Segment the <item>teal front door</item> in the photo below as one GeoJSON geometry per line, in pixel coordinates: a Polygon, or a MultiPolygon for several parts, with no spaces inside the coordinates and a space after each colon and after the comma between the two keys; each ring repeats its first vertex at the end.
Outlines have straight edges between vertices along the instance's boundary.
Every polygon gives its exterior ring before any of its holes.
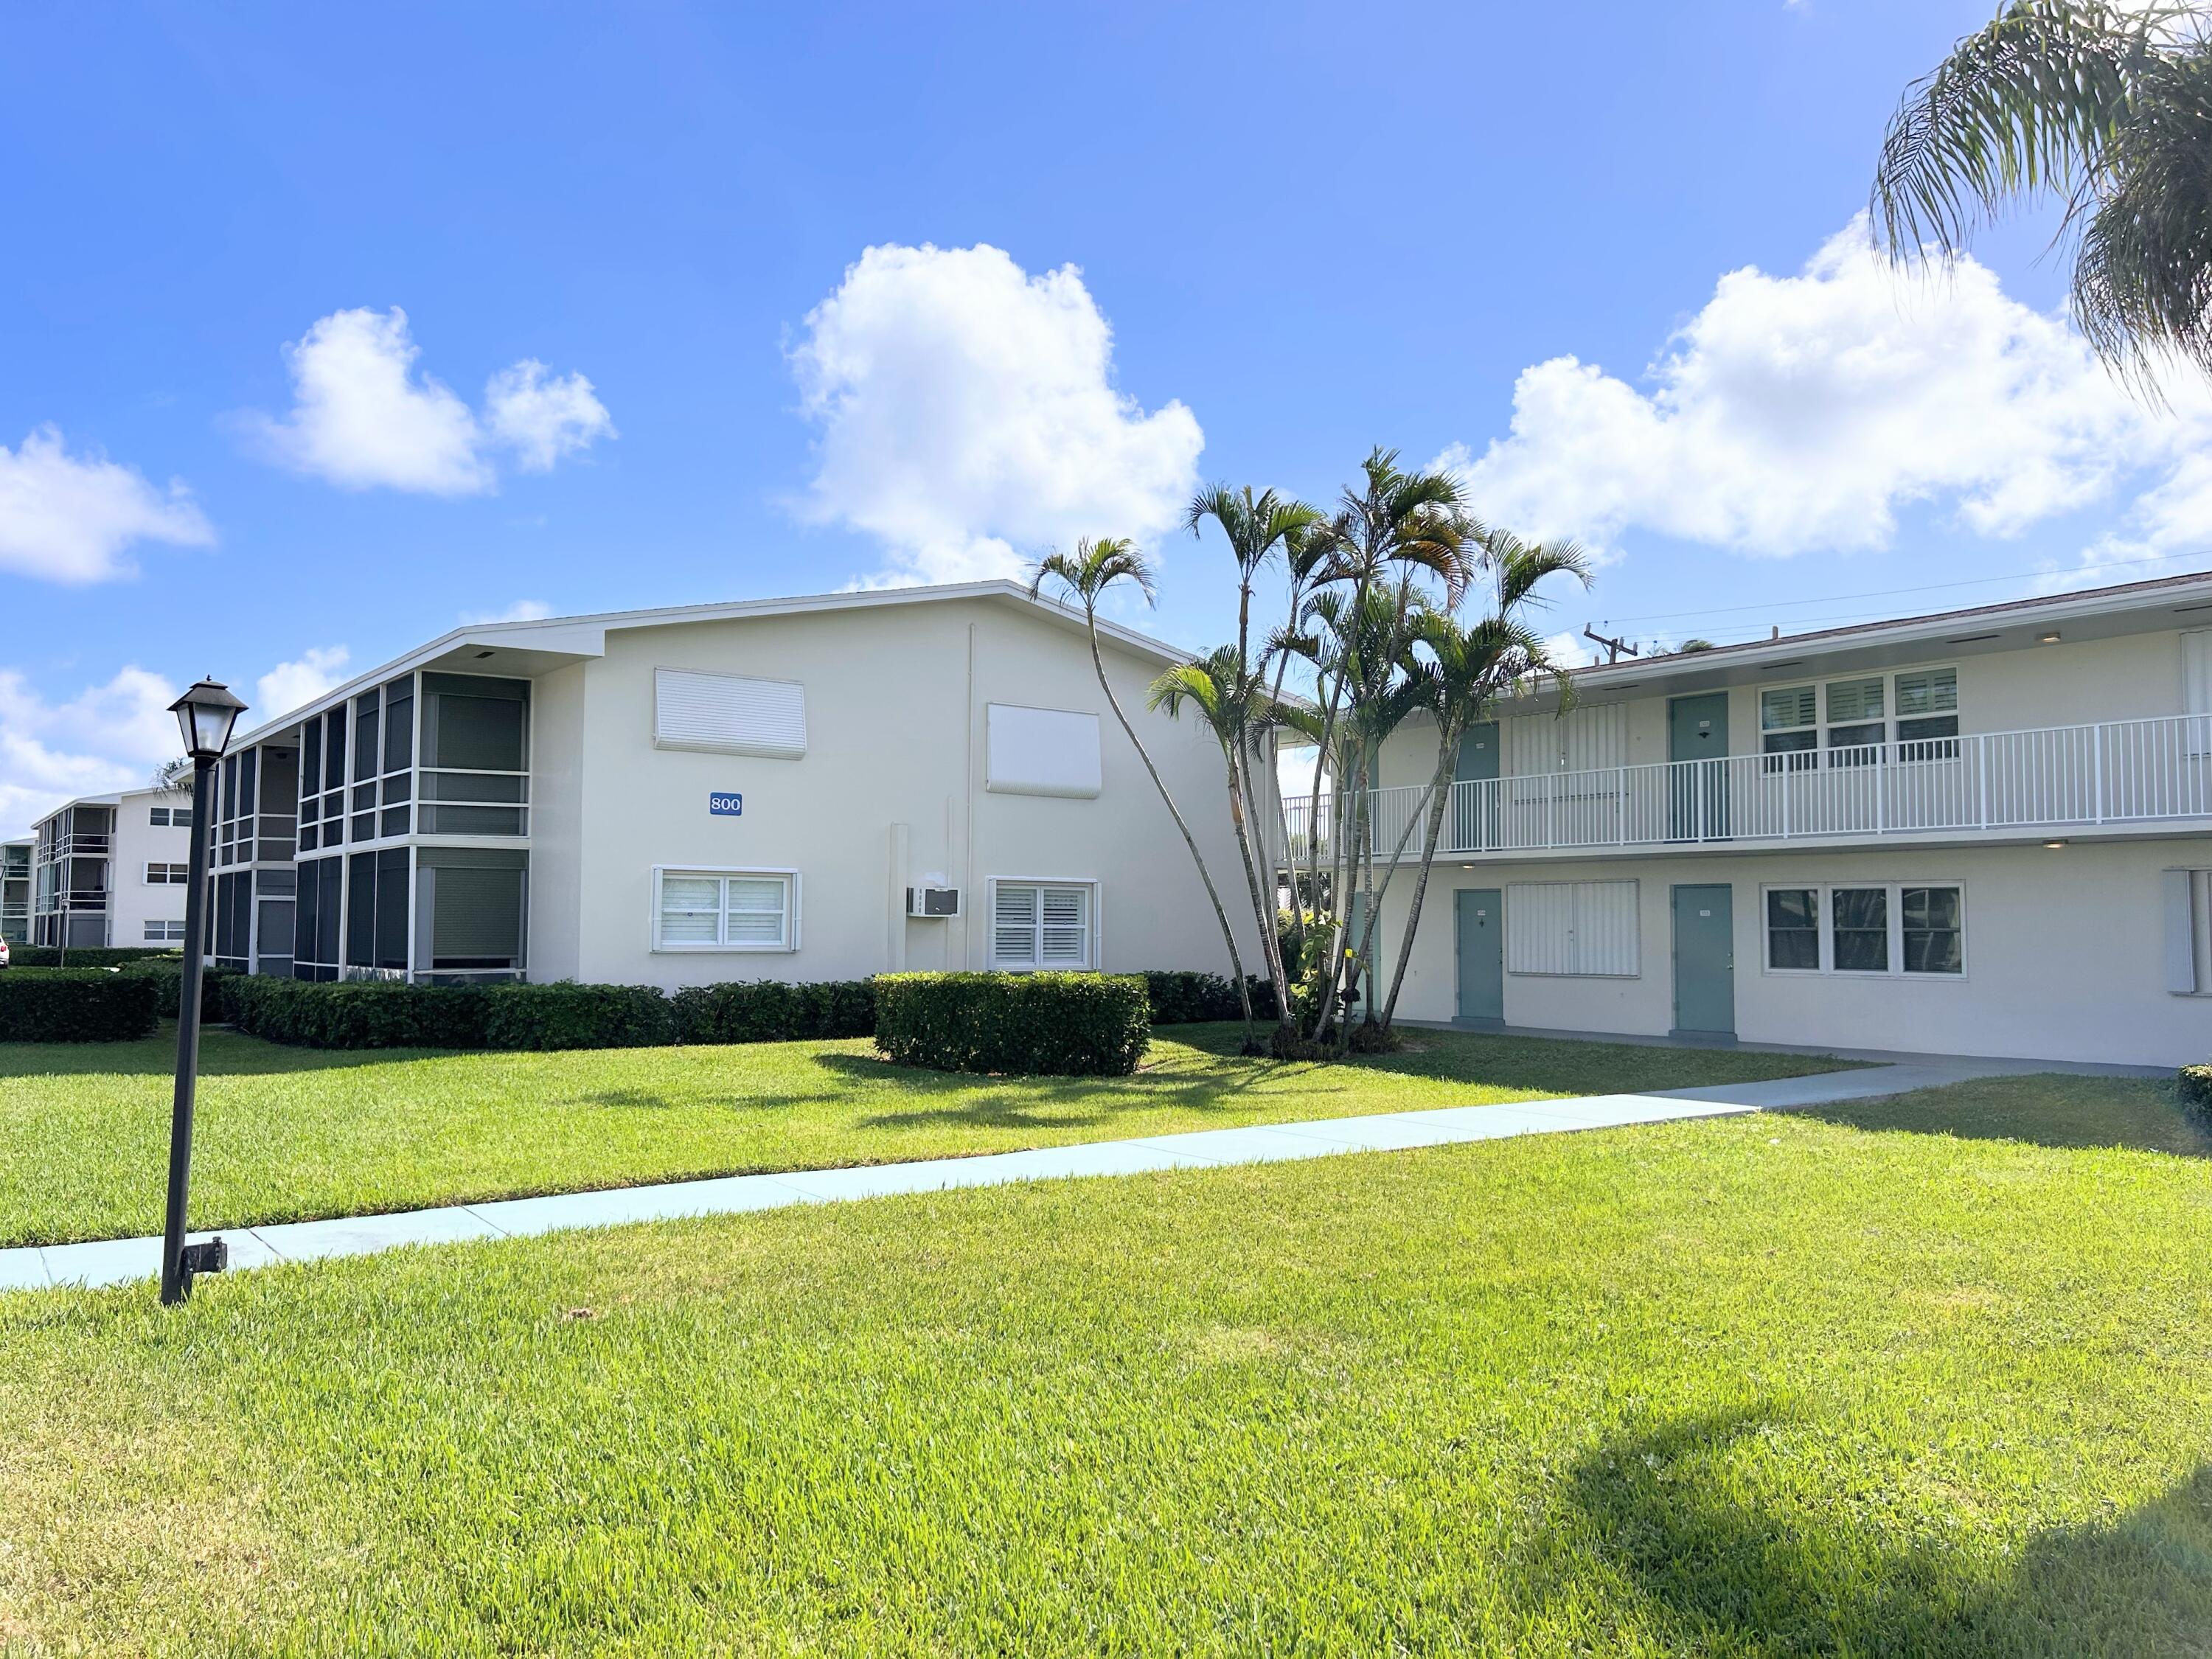
{"type": "Polygon", "coordinates": [[[1712,1036],[1734,1034],[1732,888],[1723,884],[1675,885],[1672,890],[1675,1030],[1683,1034],[1712,1036]]]}
{"type": "Polygon", "coordinates": [[[1450,839],[1447,851],[1460,852],[1490,850],[1498,846],[1496,827],[1498,821],[1497,780],[1499,776],[1499,732],[1496,721],[1474,724],[1462,735],[1455,761],[1453,783],[1474,786],[1453,790],[1449,821],[1450,839]]]}
{"type": "Polygon", "coordinates": [[[1501,890],[1497,889],[1458,890],[1455,894],[1455,947],[1457,967],[1457,1016],[1463,1019],[1503,1023],[1503,950],[1501,890]]]}
{"type": "Polygon", "coordinates": [[[1669,762],[1674,763],[1668,773],[1668,839],[1680,841],[1706,841],[1726,838],[1728,832],[1727,758],[1729,744],[1727,692],[1671,698],[1668,704],[1669,762]]]}

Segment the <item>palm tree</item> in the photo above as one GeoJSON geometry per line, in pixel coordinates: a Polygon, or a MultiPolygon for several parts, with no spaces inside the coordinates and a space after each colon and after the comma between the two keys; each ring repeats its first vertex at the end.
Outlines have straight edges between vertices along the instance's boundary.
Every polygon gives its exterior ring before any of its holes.
{"type": "MultiPolygon", "coordinates": [[[[1263,955],[1277,1000],[1279,1053],[1291,1027],[1288,980],[1274,924],[1272,870],[1266,884],[1260,879],[1249,832],[1246,805],[1255,798],[1249,768],[1265,740],[1264,729],[1252,719],[1265,672],[1265,658],[1255,671],[1251,646],[1251,604],[1256,573],[1279,551],[1289,553],[1295,584],[1308,564],[1306,544],[1322,516],[1317,508],[1267,489],[1255,494],[1249,484],[1238,491],[1218,483],[1197,494],[1187,508],[1183,526],[1196,536],[1209,519],[1218,525],[1229,544],[1239,577],[1238,630],[1232,663],[1219,662],[1220,653],[1206,660],[1213,669],[1233,668],[1233,678],[1213,687],[1215,703],[1224,718],[1233,717],[1237,730],[1225,733],[1217,727],[1229,771],[1232,821],[1246,867],[1263,955]]],[[[1169,677],[1164,676],[1154,689],[1156,694],[1169,677]]]]}
{"type": "Polygon", "coordinates": [[[1974,229],[2021,198],[2052,194],[2065,205],[2060,236],[2074,244],[2069,303],[2078,325],[2100,356],[2149,385],[2159,358],[2176,353],[2212,373],[2212,50],[2196,3],[2124,9],[2101,0],[2014,0],[1991,23],[1960,41],[1938,69],[1909,89],[1889,125],[1870,199],[1877,237],[1895,258],[1962,249],[1974,229]]]}
{"type": "MultiPolygon", "coordinates": [[[[1259,682],[1239,668],[1237,647],[1223,646],[1200,659],[1167,669],[1155,679],[1148,691],[1147,706],[1176,718],[1187,707],[1194,708],[1215,738],[1224,755],[1231,818],[1247,878],[1250,898],[1276,994],[1278,1028],[1275,1053],[1287,1058],[1294,1033],[1287,985],[1275,940],[1273,903],[1255,856],[1248,819],[1249,775],[1243,763],[1256,733],[1253,704],[1259,682]]],[[[1249,993],[1239,970],[1239,987],[1249,1033],[1252,1019],[1249,993]]]]}
{"type": "MultiPolygon", "coordinates": [[[[1340,702],[1363,742],[1351,755],[1351,775],[1336,778],[1346,824],[1346,879],[1334,908],[1338,925],[1328,951],[1332,976],[1319,1003],[1324,1020],[1335,1002],[1340,975],[1368,962],[1380,909],[1370,815],[1370,769],[1382,741],[1412,708],[1407,671],[1423,578],[1440,583],[1446,608],[1456,606],[1476,570],[1481,526],[1467,510],[1457,480],[1446,471],[1403,471],[1396,452],[1377,447],[1363,461],[1358,488],[1346,489],[1328,530],[1334,554],[1324,580],[1350,584],[1351,603],[1340,612],[1345,669],[1334,676],[1323,712],[1322,750],[1327,752],[1340,702]],[[1357,946],[1347,950],[1348,899],[1356,887],[1360,899],[1361,936],[1357,946]]],[[[1370,1000],[1364,1024],[1376,1024],[1370,1000]]]]}
{"type": "Polygon", "coordinates": [[[1054,551],[1039,562],[1029,586],[1031,597],[1037,597],[1049,580],[1075,597],[1084,614],[1096,676],[1111,710],[1131,742],[1186,843],[1217,917],[1227,949],[1247,1028],[1247,1049],[1257,1050],[1249,987],[1231,926],[1194,836],[1153,761],[1119,702],[1104,669],[1098,636],[1097,609],[1102,598],[1109,589],[1124,583],[1135,586],[1149,605],[1156,603],[1156,588],[1150,566],[1133,541],[1122,538],[1080,538],[1073,554],[1054,551]]]}
{"type": "Polygon", "coordinates": [[[1571,540],[1531,545],[1500,529],[1482,537],[1485,557],[1495,578],[1490,613],[1464,629],[1448,612],[1431,611],[1422,617],[1419,641],[1427,654],[1419,675],[1426,708],[1437,726],[1438,754],[1427,798],[1428,814],[1420,860],[1390,986],[1378,1019],[1383,1032],[1389,1032],[1412,952],[1452,792],[1451,781],[1462,737],[1482,719],[1500,693],[1548,679],[1559,688],[1563,712],[1572,690],[1565,667],[1551,658],[1547,643],[1520,619],[1540,583],[1552,575],[1569,574],[1589,585],[1590,561],[1571,540]]]}

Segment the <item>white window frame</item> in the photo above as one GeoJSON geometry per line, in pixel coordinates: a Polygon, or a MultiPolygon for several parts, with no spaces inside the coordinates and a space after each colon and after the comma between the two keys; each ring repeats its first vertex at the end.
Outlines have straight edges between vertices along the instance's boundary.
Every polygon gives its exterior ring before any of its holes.
{"type": "Polygon", "coordinates": [[[1785,978],[1829,977],[1847,980],[1881,981],[1909,981],[1916,984],[1957,983],[1970,978],[1972,963],[1967,882],[1954,877],[1777,880],[1762,884],[1759,890],[1759,959],[1764,975],[1785,978]],[[1959,891],[1961,970],[1956,974],[1916,972],[1905,968],[1902,891],[1923,888],[1954,888],[1959,891]],[[1838,890],[1886,889],[1889,968],[1880,970],[1838,969],[1834,964],[1834,893],[1838,890]],[[1767,895],[1773,891],[1797,891],[1810,889],[1816,892],[1820,912],[1818,936],[1820,966],[1816,969],[1776,967],[1771,961],[1771,942],[1767,924],[1767,895]]]}
{"type": "MultiPolygon", "coordinates": [[[[652,866],[649,884],[650,951],[656,954],[796,954],[801,944],[802,877],[796,868],[758,866],[720,866],[691,864],[652,866]],[[787,940],[773,944],[717,941],[665,941],[662,938],[663,883],[668,876],[713,878],[774,878],[784,879],[787,888],[787,940]]],[[[726,892],[719,930],[726,932],[726,892]]]]}
{"type": "Polygon", "coordinates": [[[1062,877],[1007,876],[987,878],[984,920],[985,962],[988,972],[1065,971],[1097,972],[1103,959],[1103,884],[1094,877],[1062,877]],[[1009,962],[1000,959],[996,947],[998,890],[1002,885],[1022,887],[1066,887],[1087,889],[1090,896],[1086,962],[1079,967],[1036,961],[1009,962]]]}
{"type": "Polygon", "coordinates": [[[185,922],[181,920],[167,921],[149,920],[143,924],[143,943],[183,943],[185,939],[185,922]]]}
{"type": "MultiPolygon", "coordinates": [[[[1909,757],[1890,751],[1890,745],[1911,743],[1920,746],[1959,742],[1963,735],[1963,700],[1956,663],[1941,662],[1872,673],[1849,674],[1761,688],[1758,705],[1761,751],[1769,757],[1768,772],[1812,770],[1836,764],[1828,757],[1838,753],[1863,755],[1867,748],[1881,750],[1881,759],[1895,765],[1957,758],[1956,755],[1937,753],[1909,757]],[[1827,708],[1830,686],[1870,680],[1881,682],[1885,707],[1880,720],[1831,720],[1827,708]],[[1948,672],[1953,676],[1954,700],[1952,708],[1910,716],[1901,713],[1898,681],[1908,676],[1933,676],[1948,672]],[[1809,690],[1814,695],[1813,720],[1786,727],[1767,728],[1764,720],[1767,696],[1809,690]],[[1949,737],[1905,738],[1898,734],[1904,720],[1951,718],[1960,728],[1949,737]],[[1880,725],[1882,735],[1875,744],[1836,749],[1831,740],[1833,728],[1880,725]],[[1771,736],[1810,731],[1815,738],[1811,748],[1791,750],[1768,749],[1766,739],[1771,736]]],[[[1849,763],[1853,767],[1869,763],[1863,757],[1849,763]]]]}
{"type": "Polygon", "coordinates": [[[144,860],[142,866],[142,886],[185,886],[189,884],[189,865],[186,861],[169,860],[144,860]],[[164,876],[157,880],[151,872],[157,868],[168,872],[179,872],[184,873],[164,876]]]}

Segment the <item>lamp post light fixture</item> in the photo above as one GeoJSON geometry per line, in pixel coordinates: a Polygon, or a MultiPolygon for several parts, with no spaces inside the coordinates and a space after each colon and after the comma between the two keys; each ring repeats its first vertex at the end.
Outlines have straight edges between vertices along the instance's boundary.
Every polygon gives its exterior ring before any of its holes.
{"type": "Polygon", "coordinates": [[[246,706],[220,683],[203,678],[170,707],[179,721],[187,755],[193,763],[192,836],[189,854],[185,950],[179,988],[178,1044],[160,1297],[166,1305],[186,1300],[195,1273],[222,1271],[228,1264],[227,1247],[220,1237],[191,1247],[185,1244],[185,1216],[201,1021],[201,994],[206,936],[208,864],[214,813],[214,768],[228,747],[236,719],[246,706]]]}

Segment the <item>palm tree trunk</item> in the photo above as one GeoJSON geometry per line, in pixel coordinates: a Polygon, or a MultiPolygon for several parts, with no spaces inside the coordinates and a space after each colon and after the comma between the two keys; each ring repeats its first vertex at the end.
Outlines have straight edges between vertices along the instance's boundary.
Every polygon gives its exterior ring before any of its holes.
{"type": "Polygon", "coordinates": [[[1410,960],[1419,922],[1440,839],[1441,827],[1451,798],[1446,781],[1455,745],[1453,734],[1440,728],[1439,759],[1432,781],[1429,817],[1419,872],[1409,904],[1409,911],[1381,1023],[1386,1031],[1391,1028],[1397,1002],[1410,960]]]}
{"type": "Polygon", "coordinates": [[[1095,672],[1112,712],[1132,743],[1190,852],[1223,933],[1240,997],[1249,1042],[1257,1042],[1249,997],[1249,991],[1232,929],[1194,836],[1180,811],[1158,769],[1122,709],[1104,671],[1096,629],[1095,615],[1085,609],[1095,672]]]}

